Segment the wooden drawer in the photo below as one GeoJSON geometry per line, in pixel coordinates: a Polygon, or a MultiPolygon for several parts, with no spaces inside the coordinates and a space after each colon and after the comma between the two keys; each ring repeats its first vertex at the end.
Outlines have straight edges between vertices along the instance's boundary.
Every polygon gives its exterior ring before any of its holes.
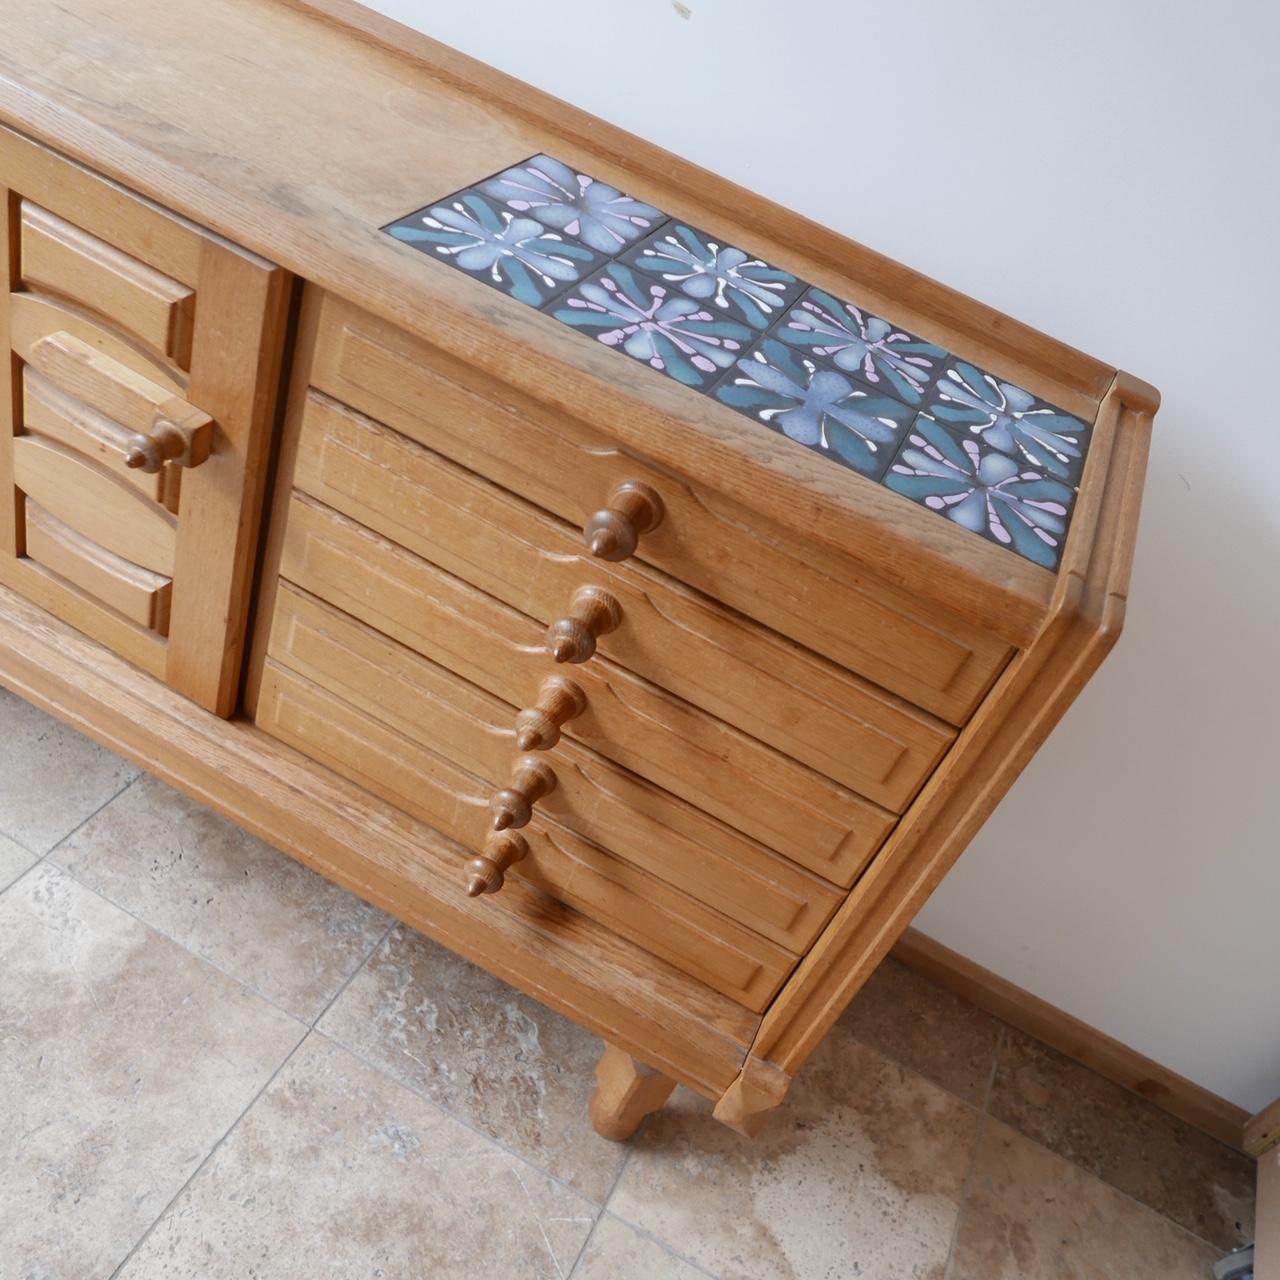
{"type": "MultiPolygon", "coordinates": [[[[796,963],[793,954],[553,822],[541,818],[528,832],[530,854],[508,872],[585,914],[755,1012],[762,1012],[796,963]]],[[[372,717],[343,698],[270,660],[263,671],[258,726],[476,851],[485,827],[483,813],[492,784],[372,717]]],[[[459,882],[466,877],[459,863],[459,882]]]]}
{"type": "Polygon", "coordinates": [[[545,624],[562,617],[579,586],[601,586],[621,605],[621,625],[598,638],[598,652],[896,812],[906,806],[952,740],[952,728],[637,561],[618,565],[590,558],[574,530],[535,507],[389,429],[311,391],[304,406],[294,485],[545,624]]]}
{"type": "Polygon", "coordinates": [[[185,370],[190,366],[195,310],[195,290],[29,201],[21,202],[20,275],[23,288],[65,298],[94,313],[185,370]]]}
{"type": "MultiPolygon", "coordinates": [[[[566,738],[542,758],[553,770],[557,785],[531,805],[535,815],[548,817],[789,949],[798,952],[812,942],[844,896],[838,890],[697,809],[566,738]]],[[[285,584],[278,593],[269,652],[272,659],[333,692],[352,705],[499,787],[517,758],[513,707],[324,603],[285,584]]]]}
{"type": "Polygon", "coordinates": [[[1009,647],[956,616],[918,601],[867,574],[853,561],[801,541],[721,495],[624,455],[606,439],[572,419],[553,417],[533,403],[446,360],[426,344],[328,294],[322,305],[311,377],[314,385],[581,527],[619,482],[636,479],[654,487],[662,497],[667,515],[656,529],[641,536],[637,556],[953,724],[964,723],[1010,655],[1009,647]]]}
{"type": "MultiPolygon", "coordinates": [[[[585,695],[585,711],[564,725],[564,733],[833,882],[847,886],[866,865],[894,822],[893,815],[598,655],[570,673],[585,695]]],[[[554,669],[541,650],[542,626],[405,549],[307,497],[295,494],[288,506],[280,576],[497,695],[514,708],[533,705],[541,682],[554,669]]]]}
{"type": "Polygon", "coordinates": [[[272,411],[287,312],[288,274],[8,131],[0,131],[0,260],[5,266],[0,308],[0,580],[219,715],[235,707],[272,411]]]}

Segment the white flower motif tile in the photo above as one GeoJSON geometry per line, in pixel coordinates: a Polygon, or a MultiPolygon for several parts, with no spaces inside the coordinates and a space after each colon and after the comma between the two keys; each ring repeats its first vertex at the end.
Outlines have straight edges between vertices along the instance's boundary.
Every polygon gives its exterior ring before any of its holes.
{"type": "Polygon", "coordinates": [[[708,229],[689,224],[555,157],[540,154],[388,225],[386,233],[682,384],[950,520],[956,525],[1051,570],[1059,565],[1090,437],[1090,425],[851,300],[838,298],[708,229]]]}

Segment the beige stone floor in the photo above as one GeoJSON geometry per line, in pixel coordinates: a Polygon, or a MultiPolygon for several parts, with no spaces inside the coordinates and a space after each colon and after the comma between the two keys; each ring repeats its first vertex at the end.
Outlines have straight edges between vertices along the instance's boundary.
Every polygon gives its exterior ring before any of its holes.
{"type": "Polygon", "coordinates": [[[707,1103],[681,1090],[630,1145],[608,1144],[588,1128],[584,1105],[599,1044],[586,1034],[0,690],[0,1280],[414,1278],[692,1280],[696,1277],[819,1280],[1205,1280],[1212,1260],[1251,1231],[1253,1180],[1249,1161],[894,964],[882,968],[796,1082],[787,1107],[752,1144],[711,1121],[707,1103]]]}

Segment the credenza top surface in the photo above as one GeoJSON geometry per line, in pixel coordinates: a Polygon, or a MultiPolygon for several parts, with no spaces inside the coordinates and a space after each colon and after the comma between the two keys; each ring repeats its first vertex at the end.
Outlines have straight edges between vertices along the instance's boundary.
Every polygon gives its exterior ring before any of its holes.
{"type": "MultiPolygon", "coordinates": [[[[0,122],[59,150],[201,224],[398,324],[499,382],[599,428],[628,447],[731,495],[779,524],[862,561],[874,573],[977,618],[1012,642],[1026,645],[1049,613],[1062,576],[1020,557],[652,370],[398,242],[381,228],[535,155],[548,153],[694,226],[710,229],[833,296],[860,304],[1091,424],[1116,380],[1116,369],[439,44],[339,0],[9,0],[0,63],[0,122]]],[[[1153,413],[1155,393],[1129,378],[1129,404],[1153,413]]],[[[1085,471],[1081,492],[1106,482],[1105,461],[1085,471]]]]}

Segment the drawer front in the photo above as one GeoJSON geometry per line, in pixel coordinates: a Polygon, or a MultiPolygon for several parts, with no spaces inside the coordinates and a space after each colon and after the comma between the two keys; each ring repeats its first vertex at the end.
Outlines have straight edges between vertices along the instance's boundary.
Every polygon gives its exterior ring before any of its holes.
{"type": "Polygon", "coordinates": [[[951,741],[953,729],[659,573],[634,562],[614,565],[588,556],[577,533],[557,519],[397,433],[313,392],[306,401],[294,480],[297,487],[547,625],[563,615],[578,587],[601,586],[621,607],[621,625],[598,637],[598,652],[892,810],[904,809],[951,741]]]}
{"type": "MultiPolygon", "coordinates": [[[[794,952],[809,946],[844,896],[836,889],[691,806],[568,739],[542,758],[554,770],[554,789],[532,802],[532,811],[576,832],[794,952]]],[[[470,772],[501,787],[519,753],[514,739],[515,708],[316,599],[283,584],[277,598],[269,652],[271,658],[423,745],[441,751],[470,772]]]]}
{"type": "MultiPolygon", "coordinates": [[[[543,821],[528,836],[530,854],[508,872],[608,927],[754,1012],[763,1011],[795,964],[795,956],[558,825],[543,821]]],[[[269,660],[263,672],[257,721],[264,730],[471,848],[477,850],[489,784],[287,668],[269,660]]]]}
{"type": "Polygon", "coordinates": [[[20,274],[23,286],[32,291],[66,299],[89,310],[185,370],[190,366],[195,310],[195,291],[39,206],[23,200],[21,207],[20,274]]]}
{"type": "Polygon", "coordinates": [[[639,538],[638,557],[955,725],[965,722],[1012,651],[1002,642],[879,581],[846,558],[802,542],[725,497],[630,458],[580,423],[550,414],[495,384],[482,387],[472,375],[449,365],[426,345],[327,294],[323,302],[311,379],[318,388],[537,503],[580,528],[617,484],[631,479],[649,484],[661,495],[667,513],[657,528],[639,538]]]}
{"type": "Polygon", "coordinates": [[[0,302],[0,410],[0,580],[216,713],[230,714],[236,698],[275,386],[287,314],[287,274],[15,135],[0,131],[0,258],[7,270],[0,302]]]}
{"type": "MultiPolygon", "coordinates": [[[[893,815],[702,712],[599,655],[569,673],[584,695],[584,711],[564,724],[563,733],[833,882],[850,885],[893,825],[893,815]]],[[[303,495],[295,494],[289,504],[280,576],[495,694],[512,707],[531,707],[552,665],[541,649],[544,627],[409,551],[303,495]]]]}

